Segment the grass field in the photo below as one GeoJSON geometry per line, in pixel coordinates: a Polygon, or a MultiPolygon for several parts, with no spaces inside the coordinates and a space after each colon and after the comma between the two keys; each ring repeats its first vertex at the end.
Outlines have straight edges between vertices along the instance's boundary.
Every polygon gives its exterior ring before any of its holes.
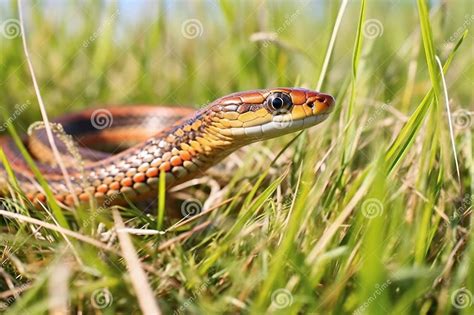
{"type": "MultiPolygon", "coordinates": [[[[225,180],[211,175],[167,195],[164,222],[157,219],[155,203],[144,213],[144,204],[119,208],[126,227],[148,231],[152,234],[130,236],[162,314],[474,314],[474,224],[472,211],[474,195],[474,85],[474,5],[468,1],[349,1],[311,1],[166,1],[154,3],[146,1],[25,1],[23,2],[27,41],[39,85],[50,118],[96,105],[151,103],[202,106],[219,97],[236,91],[281,86],[301,86],[326,92],[336,96],[336,108],[327,121],[298,135],[293,134],[249,146],[232,158],[225,180]],[[192,204],[194,212],[207,212],[176,225],[182,205],[192,204]],[[445,86],[437,59],[445,68],[445,86]],[[456,170],[455,154],[459,162],[459,177],[456,170]],[[446,110],[446,92],[451,114],[446,110]],[[449,120],[452,124],[452,144],[449,120]]],[[[112,209],[99,208],[60,212],[67,220],[68,236],[40,223],[57,226],[58,212],[36,210],[15,193],[2,201],[6,211],[41,220],[36,224],[3,215],[0,220],[0,314],[60,314],[62,305],[77,314],[142,314],[139,300],[144,291],[135,288],[130,264],[119,247],[112,209]]],[[[31,123],[42,119],[22,48],[16,1],[0,0],[0,102],[10,115],[0,126],[3,133],[10,122],[18,133],[25,133],[31,123]]]]}

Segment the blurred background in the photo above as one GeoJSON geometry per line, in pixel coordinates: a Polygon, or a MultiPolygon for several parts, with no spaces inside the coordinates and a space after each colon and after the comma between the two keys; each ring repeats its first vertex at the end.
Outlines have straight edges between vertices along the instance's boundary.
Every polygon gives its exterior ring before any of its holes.
{"type": "MultiPolygon", "coordinates": [[[[202,105],[220,96],[241,90],[279,86],[293,86],[316,87],[339,5],[337,1],[201,1],[24,1],[27,38],[43,96],[52,115],[101,103],[154,103],[202,105]]],[[[415,58],[425,58],[419,51],[421,41],[417,27],[418,17],[415,2],[406,0],[383,0],[369,3],[366,15],[367,23],[360,76],[364,83],[361,88],[371,87],[359,94],[381,102],[390,102],[397,97],[396,108],[408,114],[429,86],[427,68],[422,65],[412,70],[409,63],[415,58]],[[417,83],[407,86],[408,79],[417,83]]],[[[10,107],[34,99],[31,80],[26,68],[19,38],[16,33],[18,15],[15,1],[0,0],[0,21],[7,36],[0,36],[0,98],[2,106],[10,107]]],[[[455,0],[451,1],[431,1],[434,19],[433,32],[437,45],[437,54],[445,57],[465,29],[473,29],[472,1],[455,0]]],[[[351,78],[351,62],[360,1],[349,1],[322,90],[337,95],[351,78]]],[[[464,58],[459,58],[448,73],[447,81],[454,108],[472,104],[473,50],[472,31],[463,47],[464,58]]],[[[37,105],[31,107],[21,121],[37,118],[37,105]]]]}

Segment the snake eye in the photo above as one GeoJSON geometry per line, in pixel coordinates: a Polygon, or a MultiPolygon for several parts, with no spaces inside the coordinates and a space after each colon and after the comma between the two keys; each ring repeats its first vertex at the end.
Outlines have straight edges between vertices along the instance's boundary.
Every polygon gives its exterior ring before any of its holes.
{"type": "Polygon", "coordinates": [[[272,99],[272,103],[271,104],[273,108],[277,110],[281,109],[281,107],[282,107],[284,103],[282,99],[280,97],[276,97],[272,99]]]}
{"type": "Polygon", "coordinates": [[[267,103],[269,108],[274,111],[278,112],[282,112],[289,111],[293,104],[292,103],[291,97],[287,94],[279,92],[271,94],[268,98],[267,103]]]}

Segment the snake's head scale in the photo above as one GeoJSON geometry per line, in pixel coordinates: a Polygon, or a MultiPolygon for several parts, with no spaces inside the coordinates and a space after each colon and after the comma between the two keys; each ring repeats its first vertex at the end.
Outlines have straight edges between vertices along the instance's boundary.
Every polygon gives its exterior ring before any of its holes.
{"type": "Polygon", "coordinates": [[[210,104],[209,108],[212,113],[212,123],[214,131],[234,142],[238,142],[242,144],[272,138],[311,127],[325,120],[334,107],[335,100],[331,95],[300,88],[276,88],[235,93],[221,98],[210,104]]]}

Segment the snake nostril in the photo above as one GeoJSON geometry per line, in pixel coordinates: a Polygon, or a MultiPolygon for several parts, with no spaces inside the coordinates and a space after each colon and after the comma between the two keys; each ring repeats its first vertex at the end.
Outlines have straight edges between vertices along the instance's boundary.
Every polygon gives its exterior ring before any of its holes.
{"type": "Polygon", "coordinates": [[[307,105],[309,108],[313,108],[314,106],[314,102],[308,102],[307,105]]]}
{"type": "Polygon", "coordinates": [[[335,100],[333,96],[329,95],[326,98],[326,102],[330,107],[334,105],[335,104],[335,100]]]}
{"type": "Polygon", "coordinates": [[[317,100],[318,101],[328,106],[332,106],[334,103],[334,98],[330,95],[322,95],[318,97],[317,100]]]}
{"type": "Polygon", "coordinates": [[[326,98],[322,96],[318,96],[316,99],[316,101],[320,102],[321,103],[326,103],[326,98]]]}

